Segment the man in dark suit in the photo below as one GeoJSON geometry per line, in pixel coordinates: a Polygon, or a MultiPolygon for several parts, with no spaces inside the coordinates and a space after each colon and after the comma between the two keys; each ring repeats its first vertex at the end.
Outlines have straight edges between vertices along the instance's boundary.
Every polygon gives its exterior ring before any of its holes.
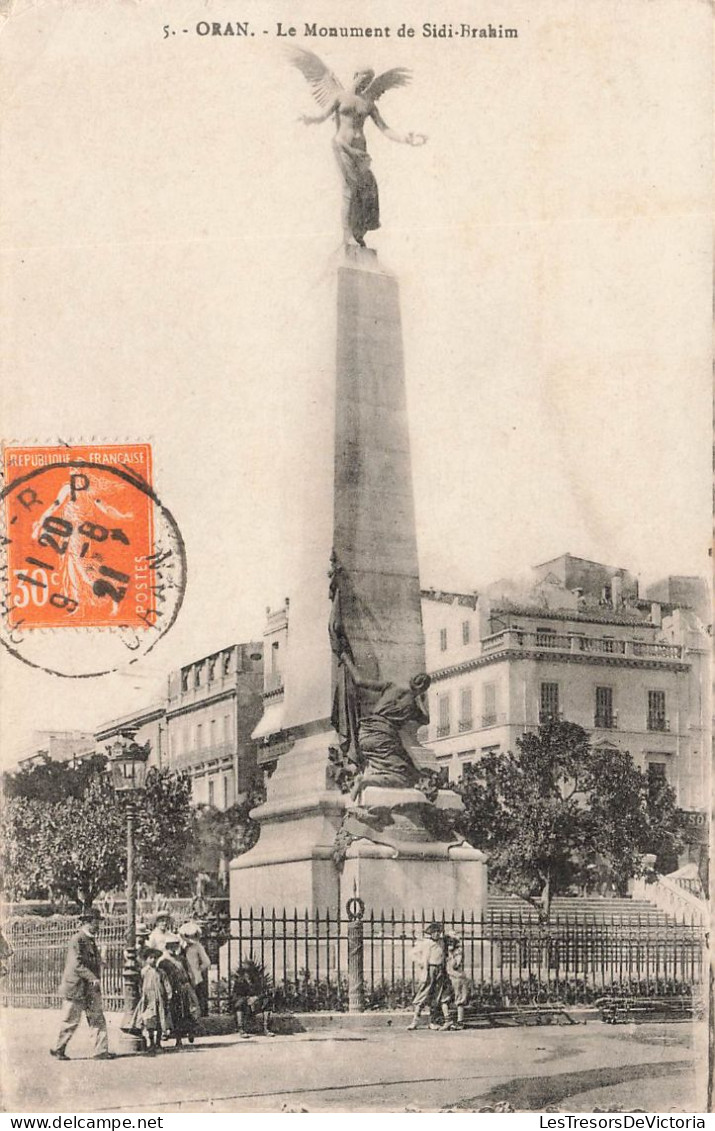
{"type": "Polygon", "coordinates": [[[111,1059],[114,1055],[108,1051],[107,1027],[102,1006],[100,977],[101,961],[96,941],[101,915],[97,909],[90,908],[81,918],[81,928],[71,939],[68,947],[64,971],[59,991],[64,1000],[60,1031],[55,1047],[50,1050],[52,1056],[60,1060],[68,1060],[65,1049],[78,1026],[84,1011],[95,1042],[94,1059],[111,1059]]]}

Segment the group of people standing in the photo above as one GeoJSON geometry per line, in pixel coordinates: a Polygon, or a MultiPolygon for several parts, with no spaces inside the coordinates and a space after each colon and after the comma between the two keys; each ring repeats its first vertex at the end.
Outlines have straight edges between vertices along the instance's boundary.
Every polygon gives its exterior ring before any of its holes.
{"type": "MultiPolygon", "coordinates": [[[[208,1012],[208,976],[210,960],[200,941],[201,927],[196,921],[185,922],[175,934],[171,929],[169,912],[158,912],[153,929],[139,949],[139,958],[142,964],[139,1000],[131,1017],[126,1019],[123,1030],[143,1038],[146,1052],[159,1052],[163,1040],[174,1039],[178,1048],[185,1038],[192,1044],[201,1016],[208,1012]]],[[[101,997],[101,958],[96,939],[102,919],[99,909],[91,908],[80,918],[80,930],[70,939],[59,993],[63,1000],[61,1024],[57,1040],[50,1052],[57,1060],[67,1060],[66,1047],[76,1030],[84,1013],[94,1040],[94,1059],[106,1060],[115,1057],[108,1049],[107,1028],[101,997]]]]}
{"type": "Polygon", "coordinates": [[[432,922],[425,927],[423,938],[413,947],[412,956],[414,964],[422,970],[422,980],[413,1000],[413,1017],[408,1029],[417,1029],[423,1008],[429,1009],[429,1028],[437,1030],[453,1030],[463,1028],[464,1011],[469,999],[469,980],[465,972],[462,942],[458,936],[446,930],[442,923],[432,922]],[[452,1006],[456,1008],[456,1021],[452,1017],[452,1006]]]}
{"type": "Polygon", "coordinates": [[[143,1037],[146,1051],[150,1053],[160,1051],[162,1040],[174,1039],[177,1047],[181,1047],[184,1039],[193,1043],[200,1018],[208,1013],[208,976],[210,960],[200,940],[201,925],[191,920],[180,926],[177,933],[171,932],[169,912],[159,912],[155,918],[155,925],[141,950],[140,957],[143,961],[140,997],[133,1015],[127,1024],[127,1030],[143,1037]]]}

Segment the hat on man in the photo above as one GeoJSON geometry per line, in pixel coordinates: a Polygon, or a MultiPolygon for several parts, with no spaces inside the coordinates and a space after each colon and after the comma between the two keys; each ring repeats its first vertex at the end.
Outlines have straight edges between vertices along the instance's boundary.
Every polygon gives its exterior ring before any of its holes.
{"type": "Polygon", "coordinates": [[[161,921],[168,921],[171,917],[169,910],[160,910],[155,913],[154,918],[154,923],[157,924],[161,921]]]}
{"type": "Polygon", "coordinates": [[[79,917],[81,923],[102,921],[103,917],[99,909],[95,907],[90,907],[82,912],[79,917]]]}
{"type": "Polygon", "coordinates": [[[164,940],[164,947],[167,948],[171,946],[181,946],[181,939],[178,935],[174,934],[167,934],[164,940]]]}
{"type": "Polygon", "coordinates": [[[184,937],[193,939],[201,936],[202,930],[201,925],[194,920],[190,920],[182,924],[178,929],[179,935],[184,937]]]}

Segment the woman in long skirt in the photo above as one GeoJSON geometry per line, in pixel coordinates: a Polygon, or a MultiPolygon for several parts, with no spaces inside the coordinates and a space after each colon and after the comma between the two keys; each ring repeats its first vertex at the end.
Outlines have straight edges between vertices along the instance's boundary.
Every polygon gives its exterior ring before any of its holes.
{"type": "Polygon", "coordinates": [[[192,986],[186,967],[181,958],[181,939],[175,935],[170,935],[166,938],[164,952],[157,966],[168,978],[172,990],[171,1003],[172,1026],[171,1034],[176,1040],[176,1048],[181,1047],[183,1038],[187,1036],[189,1043],[193,1043],[200,1012],[198,1000],[192,986]]]}

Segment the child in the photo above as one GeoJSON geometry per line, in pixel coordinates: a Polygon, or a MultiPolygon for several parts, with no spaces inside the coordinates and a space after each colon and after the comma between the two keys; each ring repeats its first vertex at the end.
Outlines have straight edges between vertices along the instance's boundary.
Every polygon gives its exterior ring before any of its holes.
{"type": "Polygon", "coordinates": [[[169,1034],[173,1027],[169,1005],[172,995],[171,986],[167,977],[156,965],[162,953],[157,948],[147,948],[145,952],[145,960],[142,972],[142,990],[137,1015],[137,1020],[142,1029],[147,1052],[153,1053],[161,1050],[161,1037],[169,1034]]]}
{"type": "Polygon", "coordinates": [[[208,976],[211,964],[207,953],[200,941],[201,927],[199,923],[191,920],[180,926],[178,933],[182,940],[183,954],[184,959],[194,991],[198,999],[202,1016],[206,1016],[208,1012],[208,976]]]}
{"type": "Polygon", "coordinates": [[[424,929],[424,938],[413,948],[412,957],[414,964],[423,969],[423,980],[413,1000],[414,1017],[407,1029],[412,1030],[418,1029],[418,1021],[423,1007],[429,1007],[431,1018],[430,1029],[450,1028],[449,1006],[452,996],[451,985],[446,973],[445,962],[445,949],[443,927],[438,923],[431,923],[424,929]],[[438,1008],[442,1011],[443,1025],[437,1024],[438,1008]]]}
{"type": "Polygon", "coordinates": [[[450,933],[445,933],[446,957],[446,972],[452,987],[454,1003],[457,1009],[457,1023],[451,1028],[464,1028],[464,1011],[469,999],[469,980],[464,971],[464,956],[461,938],[450,933]]]}
{"type": "Polygon", "coordinates": [[[252,959],[245,959],[234,975],[232,981],[232,1003],[236,1016],[237,1030],[241,1037],[246,1038],[250,1036],[249,1029],[255,1029],[257,1018],[261,1016],[261,1031],[264,1036],[271,1037],[276,1036],[270,1028],[271,1010],[271,988],[270,981],[259,964],[252,959]]]}

